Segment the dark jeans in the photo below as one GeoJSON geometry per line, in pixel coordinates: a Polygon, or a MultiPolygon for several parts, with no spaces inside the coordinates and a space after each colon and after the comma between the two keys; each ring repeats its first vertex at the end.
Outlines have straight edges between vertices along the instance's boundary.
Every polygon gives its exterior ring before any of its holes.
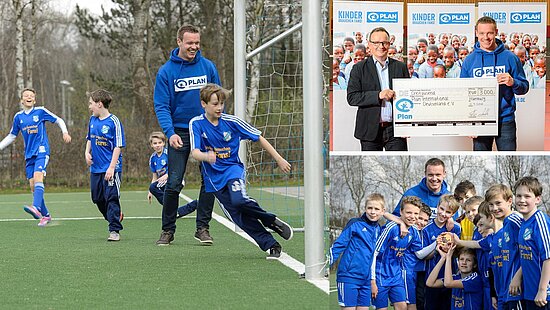
{"type": "Polygon", "coordinates": [[[361,140],[361,151],[383,151],[384,149],[387,151],[407,151],[407,142],[405,138],[394,137],[393,125],[390,125],[386,127],[380,127],[376,139],[373,141],[361,140]]]}
{"type": "MultiPolygon", "coordinates": [[[[179,203],[179,194],[183,187],[182,183],[186,168],[187,163],[190,153],[190,144],[189,129],[175,128],[175,132],[181,137],[183,143],[183,147],[178,149],[168,146],[168,178],[164,194],[163,208],[162,213],[162,230],[175,232],[176,228],[177,211],[179,203]]],[[[214,196],[212,193],[206,193],[202,176],[201,177],[201,187],[199,197],[199,202],[196,221],[197,228],[203,227],[208,228],[212,215],[214,196]]]]}
{"type": "Polygon", "coordinates": [[[500,123],[499,126],[499,135],[495,137],[496,136],[481,136],[473,139],[473,151],[491,151],[492,149],[493,141],[496,141],[497,151],[516,151],[517,146],[516,137],[516,124],[515,120],[510,122],[500,123]]]}

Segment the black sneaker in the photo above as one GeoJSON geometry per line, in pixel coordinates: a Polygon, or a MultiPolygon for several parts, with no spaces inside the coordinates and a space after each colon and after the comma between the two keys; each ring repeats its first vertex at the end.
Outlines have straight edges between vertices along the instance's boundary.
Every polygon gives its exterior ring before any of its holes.
{"type": "Polygon", "coordinates": [[[266,258],[266,259],[271,260],[275,259],[279,259],[281,255],[282,249],[281,245],[277,242],[269,249],[269,254],[266,258]]]}
{"type": "Polygon", "coordinates": [[[194,238],[204,245],[212,245],[213,241],[213,238],[210,236],[208,228],[202,227],[200,228],[198,228],[194,236],[194,238]]]}
{"type": "Polygon", "coordinates": [[[172,232],[168,231],[162,231],[162,232],[159,239],[156,243],[156,245],[161,246],[168,246],[174,239],[174,235],[172,232]]]}
{"type": "Polygon", "coordinates": [[[293,236],[293,231],[291,226],[285,222],[276,217],[275,220],[269,227],[270,228],[278,234],[284,239],[286,240],[290,240],[293,236]]]}

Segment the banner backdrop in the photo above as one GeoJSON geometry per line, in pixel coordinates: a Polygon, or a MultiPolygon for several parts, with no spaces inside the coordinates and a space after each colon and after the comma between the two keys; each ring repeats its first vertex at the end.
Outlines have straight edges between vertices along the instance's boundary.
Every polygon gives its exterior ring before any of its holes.
{"type": "MultiPolygon", "coordinates": [[[[527,49],[536,44],[539,48],[541,53],[546,50],[546,9],[546,3],[513,3],[491,2],[480,2],[478,6],[478,16],[489,16],[496,20],[499,33],[499,38],[507,44],[514,42],[514,46],[522,43],[527,49]]],[[[538,73],[532,70],[527,77],[530,82],[530,90],[526,95],[520,96],[516,96],[516,116],[518,143],[518,150],[544,150],[545,98],[545,88],[540,88],[536,82],[539,78],[535,77],[538,73]]]]}
{"type": "MultiPolygon", "coordinates": [[[[390,34],[390,41],[393,41],[392,45],[396,47],[399,53],[403,51],[403,3],[387,2],[349,1],[333,1],[333,47],[343,44],[344,38],[349,37],[356,38],[356,33],[361,32],[363,39],[363,44],[366,44],[369,32],[376,27],[384,27],[390,34]]],[[[346,97],[346,90],[339,87],[333,87],[332,125],[331,132],[332,146],[331,150],[336,151],[360,151],[360,141],[354,138],[355,119],[357,108],[348,105],[346,97]]],[[[341,66],[341,71],[345,71],[345,66],[341,66]]]]}

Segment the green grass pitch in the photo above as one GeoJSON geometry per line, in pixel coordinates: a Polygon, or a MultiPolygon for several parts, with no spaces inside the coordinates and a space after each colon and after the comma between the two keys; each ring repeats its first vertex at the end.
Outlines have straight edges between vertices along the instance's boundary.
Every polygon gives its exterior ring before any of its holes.
{"type": "MultiPolygon", "coordinates": [[[[92,203],[88,192],[77,193],[46,193],[46,202],[54,219],[50,226],[43,228],[35,226],[38,222],[23,211],[22,206],[31,200],[31,194],[11,195],[0,195],[0,268],[1,272],[0,291],[1,308],[12,309],[44,308],[49,309],[160,309],[164,308],[195,309],[327,309],[329,298],[324,292],[299,277],[295,272],[276,261],[266,261],[264,252],[215,221],[211,221],[211,233],[214,239],[214,246],[201,246],[193,237],[195,226],[194,217],[179,219],[175,242],[170,247],[159,247],[154,245],[161,232],[161,207],[155,200],[150,206],[146,200],[146,192],[121,192],[121,202],[125,218],[120,242],[110,243],[106,241],[108,234],[107,221],[98,218],[101,214],[92,203]],[[81,220],[62,220],[58,218],[88,218],[81,220]]],[[[286,208],[279,215],[290,223],[302,221],[298,217],[304,212],[297,207],[288,212],[289,198],[274,194],[261,202],[266,210],[278,213],[277,207],[286,208]]],[[[303,233],[296,233],[290,242],[276,237],[283,246],[283,250],[304,263],[304,246],[303,233]]],[[[195,198],[198,190],[185,190],[184,194],[195,198]]],[[[252,197],[259,193],[249,190],[252,197]]],[[[222,215],[217,206],[214,211],[222,215]]]]}

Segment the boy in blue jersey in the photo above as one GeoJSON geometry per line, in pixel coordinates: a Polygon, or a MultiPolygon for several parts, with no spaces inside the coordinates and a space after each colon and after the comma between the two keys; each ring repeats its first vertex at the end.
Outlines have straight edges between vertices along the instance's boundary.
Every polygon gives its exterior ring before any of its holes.
{"type": "Polygon", "coordinates": [[[423,248],[418,230],[415,226],[423,202],[417,197],[413,196],[409,196],[402,199],[401,206],[401,219],[408,228],[409,234],[402,238],[397,223],[391,222],[386,225],[377,241],[372,265],[375,272],[372,273],[371,278],[376,281],[371,281],[373,298],[376,309],[388,309],[388,298],[396,310],[403,310],[407,308],[407,301],[406,284],[404,280],[406,277],[406,272],[404,264],[404,255],[408,249],[415,253],[423,248]]]}
{"type": "Polygon", "coordinates": [[[64,121],[43,107],[35,107],[36,101],[36,93],[34,89],[26,88],[21,93],[21,103],[23,110],[15,114],[12,127],[10,132],[0,143],[0,150],[2,150],[12,143],[16,138],[19,132],[21,132],[24,140],[26,167],[26,176],[29,181],[30,187],[33,194],[33,204],[30,206],[24,206],[24,210],[36,219],[40,219],[38,226],[43,227],[47,225],[51,220],[51,216],[44,200],[44,178],[46,175],[46,170],[49,160],[50,151],[48,138],[45,123],[47,121],[57,124],[60,128],[63,134],[63,139],[65,143],[69,143],[71,139],[64,121]]]}
{"type": "MultiPolygon", "coordinates": [[[[483,309],[483,290],[482,277],[475,271],[477,267],[476,256],[474,251],[470,249],[464,248],[458,253],[458,272],[453,275],[453,255],[456,245],[452,244],[446,253],[441,245],[436,248],[441,257],[428,277],[426,286],[440,288],[444,287],[452,289],[452,297],[450,307],[453,310],[463,309],[464,310],[476,310],[483,309]],[[445,265],[444,270],[444,278],[438,278],[443,265],[445,265]]],[[[447,305],[442,305],[441,308],[447,308],[447,305]]]]}
{"type": "MultiPolygon", "coordinates": [[[[150,144],[154,151],[149,160],[149,166],[152,173],[152,178],[147,197],[150,205],[153,195],[157,200],[162,205],[164,197],[165,186],[168,178],[168,152],[165,147],[166,143],[166,136],[161,132],[152,132],[149,138],[150,144]]],[[[199,202],[195,200],[185,205],[178,208],[178,218],[180,218],[195,211],[199,202]]]]}
{"type": "MultiPolygon", "coordinates": [[[[438,204],[436,216],[422,231],[424,246],[423,250],[429,252],[426,259],[425,268],[426,275],[430,274],[440,258],[440,254],[436,251],[437,239],[442,233],[452,232],[460,236],[461,232],[460,226],[454,223],[453,216],[461,205],[452,194],[446,194],[441,197],[438,204]]],[[[426,287],[425,294],[425,301],[424,308],[428,310],[434,310],[449,309],[451,304],[451,290],[447,288],[434,288],[426,287]]],[[[441,270],[437,278],[443,278],[443,270],[441,270]]]]}
{"type": "Polygon", "coordinates": [[[520,259],[523,275],[523,292],[526,309],[550,309],[548,302],[550,299],[550,229],[550,218],[544,213],[536,208],[541,202],[542,186],[538,179],[530,176],[522,178],[516,182],[514,186],[515,196],[515,203],[517,211],[523,215],[523,221],[520,228],[518,241],[520,252],[520,259]]]}
{"type": "MultiPolygon", "coordinates": [[[[408,249],[404,257],[404,264],[406,272],[406,278],[405,278],[407,297],[407,309],[412,310],[416,309],[423,310],[424,308],[424,297],[425,283],[424,260],[419,258],[411,249],[408,249]]],[[[424,203],[422,203],[416,224],[421,240],[422,246],[424,246],[422,238],[422,230],[429,222],[431,214],[432,213],[430,207],[424,203]]]]}
{"type": "MultiPolygon", "coordinates": [[[[498,304],[498,309],[511,310],[523,309],[521,285],[522,279],[522,271],[520,266],[518,242],[519,230],[522,219],[518,213],[512,211],[512,204],[513,196],[512,191],[505,185],[501,184],[497,184],[490,187],[485,194],[485,200],[488,204],[488,208],[495,219],[494,230],[495,232],[491,238],[484,238],[479,241],[462,241],[455,238],[455,242],[459,246],[463,246],[471,248],[481,248],[487,251],[491,251],[494,260],[495,266],[493,270],[495,279],[495,288],[497,292],[498,304]]],[[[482,213],[480,205],[479,213],[482,213]]]]}
{"type": "Polygon", "coordinates": [[[120,241],[120,232],[123,228],[121,221],[123,217],[120,206],[120,190],[122,167],[122,150],[125,146],[124,128],[117,117],[109,112],[110,104],[112,100],[110,93],[105,90],[99,89],[88,94],[89,96],[89,108],[92,114],[89,122],[85,155],[87,165],[90,166],[90,176],[91,196],[92,200],[97,206],[102,215],[109,223],[109,234],[108,241],[120,241]]]}
{"type": "MultiPolygon", "coordinates": [[[[497,308],[498,306],[496,292],[494,286],[494,276],[493,271],[494,265],[494,261],[492,257],[492,252],[481,249],[475,249],[479,272],[482,276],[483,284],[483,308],[486,309],[497,308]]],[[[473,241],[478,241],[484,238],[488,238],[491,240],[494,229],[494,217],[489,210],[488,203],[482,202],[479,208],[481,211],[474,217],[473,222],[476,227],[473,236],[473,241]]]]}
{"type": "Polygon", "coordinates": [[[473,139],[473,151],[491,151],[494,140],[499,151],[516,151],[516,129],[515,114],[516,106],[515,95],[523,95],[527,93],[529,89],[529,83],[526,79],[521,61],[511,51],[507,50],[502,42],[496,38],[498,31],[495,20],[485,15],[476,21],[475,32],[478,39],[471,54],[466,57],[462,65],[460,76],[462,78],[473,78],[496,77],[499,87],[499,115],[498,126],[499,124],[498,136],[481,136],[473,139]]]}
{"type": "Polygon", "coordinates": [[[337,272],[338,301],[342,309],[367,309],[371,304],[371,267],[374,251],[375,244],[380,234],[380,227],[378,223],[382,216],[388,219],[397,222],[402,226],[406,226],[400,219],[389,213],[385,212],[385,204],[384,197],[380,194],[376,193],[368,196],[366,200],[365,213],[359,218],[354,218],[350,220],[340,235],[334,242],[330,250],[330,265],[333,266],[341,256],[337,272]]]}
{"type": "Polygon", "coordinates": [[[261,132],[244,121],[237,117],[223,113],[225,101],[231,93],[217,84],[208,84],[200,90],[201,103],[205,113],[191,119],[189,123],[189,131],[191,139],[191,155],[201,163],[206,192],[214,193],[226,215],[238,226],[257,242],[259,247],[264,251],[270,250],[267,259],[278,259],[281,255],[282,247],[264,227],[269,227],[286,240],[291,239],[293,234],[292,228],[273,214],[267,212],[260,207],[257,202],[249,197],[246,192],[244,167],[238,156],[238,152],[241,140],[247,140],[258,141],[262,147],[274,158],[282,172],[289,173],[291,166],[273,147],[266,139],[261,136],[261,132]]]}

